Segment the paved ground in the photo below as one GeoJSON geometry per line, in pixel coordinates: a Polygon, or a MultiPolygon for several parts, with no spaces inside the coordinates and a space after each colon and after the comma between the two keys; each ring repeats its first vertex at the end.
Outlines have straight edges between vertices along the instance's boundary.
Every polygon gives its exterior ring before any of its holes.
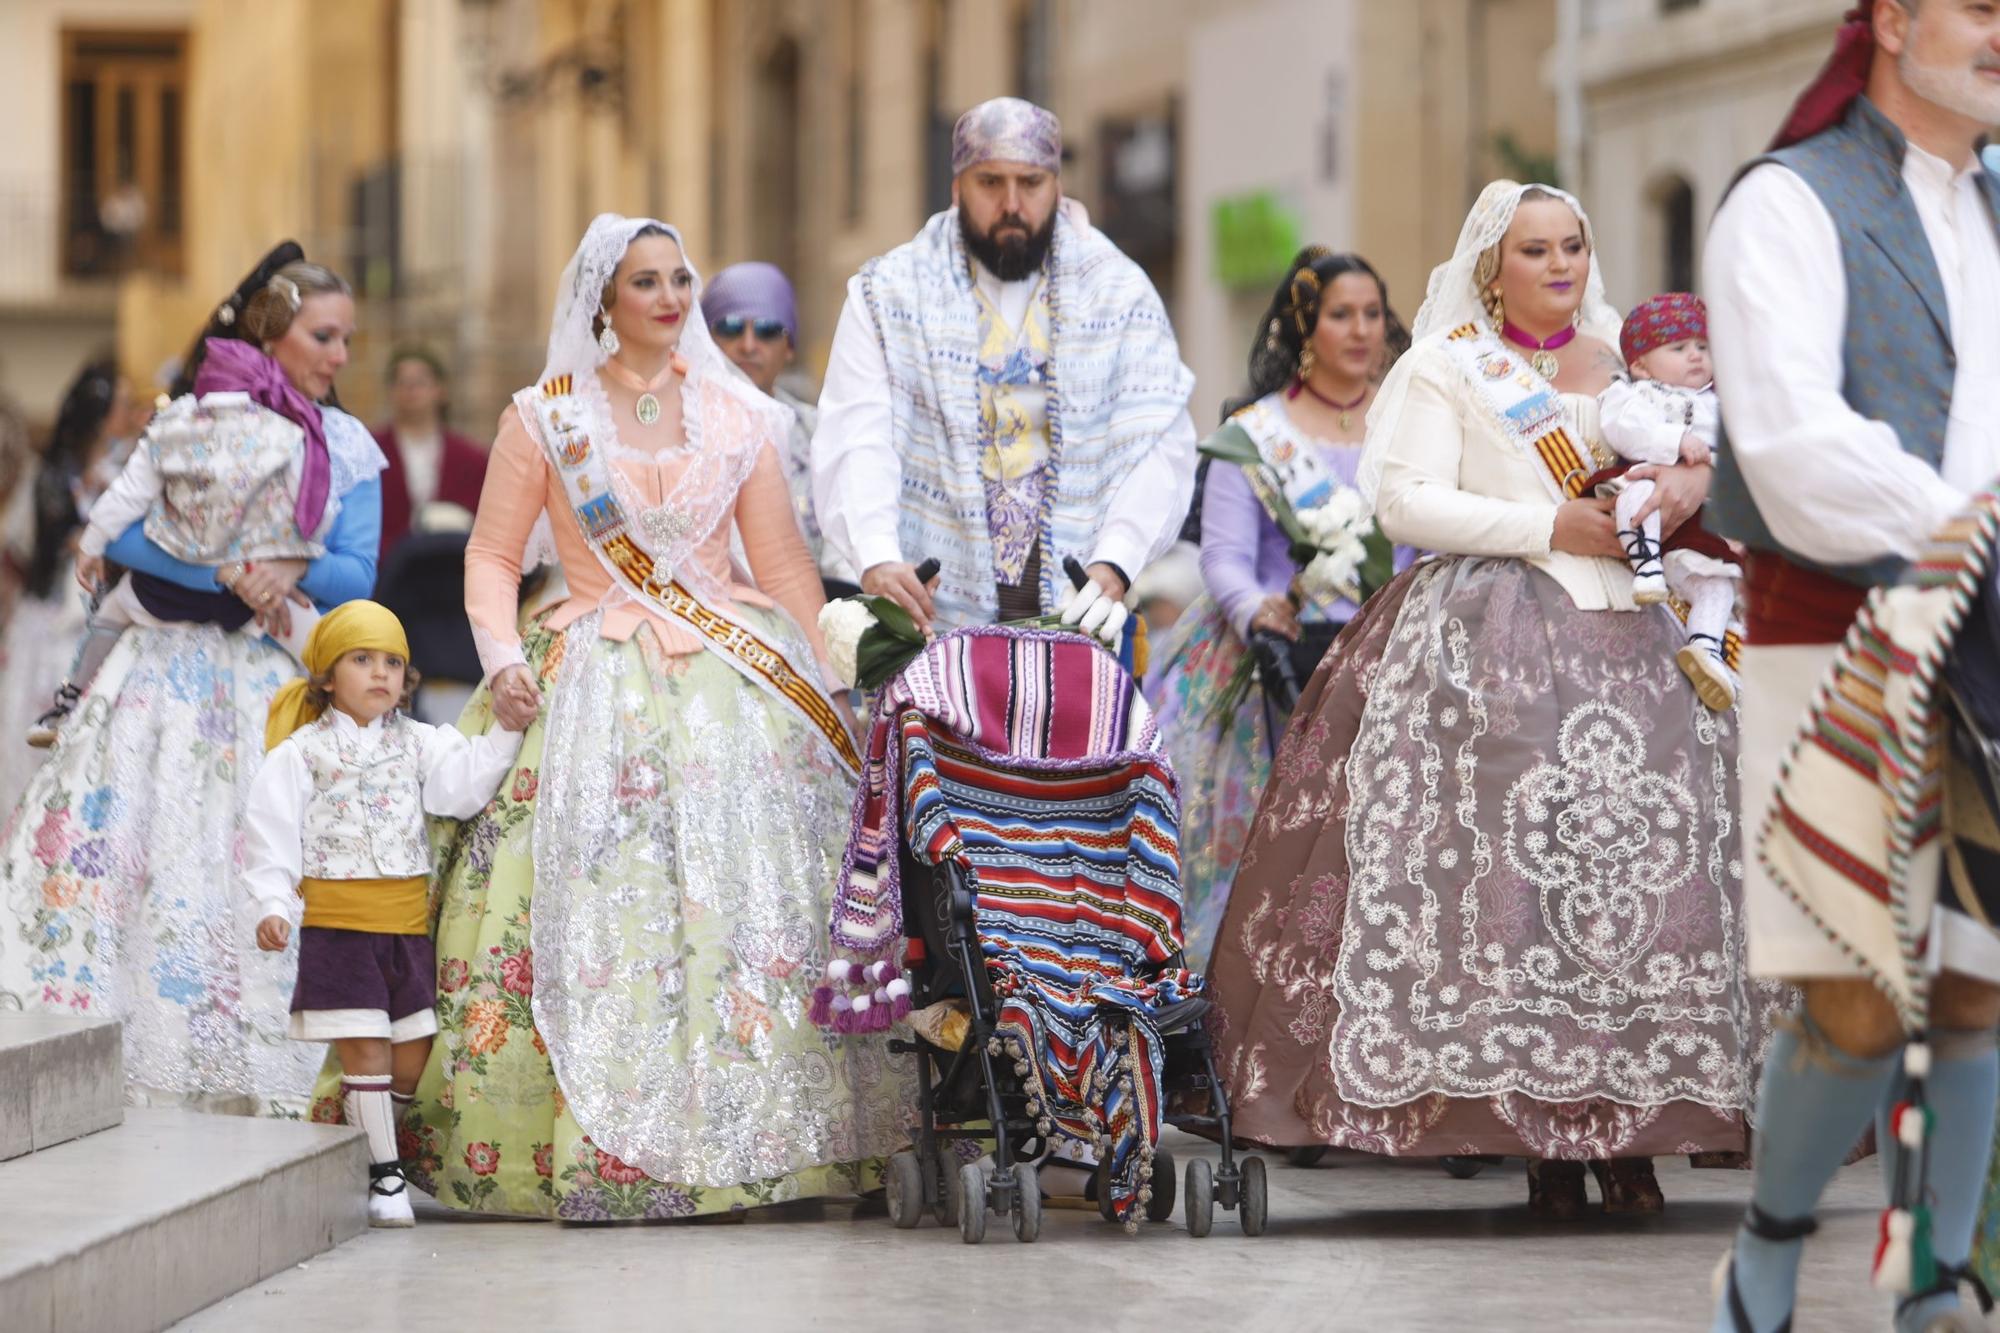
{"type": "MultiPolygon", "coordinates": [[[[180,1330],[300,1333],[446,1329],[593,1330],[1036,1330],[1436,1330],[1459,1333],[1570,1329],[1694,1333],[1707,1327],[1709,1274],[1746,1199],[1748,1175],[1660,1163],[1669,1212],[1652,1220],[1591,1218],[1565,1226],[1530,1221],[1518,1161],[1457,1182],[1433,1166],[1346,1157],[1310,1170],[1273,1167],[1270,1231],[1250,1240],[1219,1210],[1213,1236],[1196,1242],[1175,1224],[1128,1236],[1085,1212],[1050,1212],[1039,1243],[1022,1247],[997,1217],[982,1248],[965,1248],[955,1230],[893,1231],[879,1207],[803,1204],[753,1215],[744,1225],[562,1226],[469,1220],[428,1204],[415,1231],[376,1231],[182,1322],[180,1330]]],[[[1858,1333],[1886,1328],[1885,1306],[1865,1285],[1878,1195],[1872,1163],[1846,1169],[1831,1192],[1806,1261],[1807,1298],[1796,1321],[1801,1333],[1858,1333]]],[[[1214,1149],[1174,1135],[1177,1154],[1214,1149]]]]}

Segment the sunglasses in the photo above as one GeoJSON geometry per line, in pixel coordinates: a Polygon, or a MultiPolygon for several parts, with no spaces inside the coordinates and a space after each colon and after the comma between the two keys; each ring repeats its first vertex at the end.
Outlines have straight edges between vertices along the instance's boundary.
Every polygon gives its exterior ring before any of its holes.
{"type": "Polygon", "coordinates": [[[749,320],[739,315],[731,315],[715,321],[711,324],[711,332],[722,340],[734,340],[741,337],[746,328],[750,329],[760,341],[772,342],[789,335],[786,324],[781,320],[766,318],[749,320]]]}

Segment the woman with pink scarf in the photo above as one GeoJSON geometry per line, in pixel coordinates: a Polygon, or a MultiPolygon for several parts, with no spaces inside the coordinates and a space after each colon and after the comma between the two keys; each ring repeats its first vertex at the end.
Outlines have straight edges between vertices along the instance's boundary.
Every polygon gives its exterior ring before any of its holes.
{"type": "Polygon", "coordinates": [[[238,814],[257,764],[269,701],[300,668],[277,643],[309,612],[367,595],[374,582],[383,458],[362,424],[329,403],[353,330],[353,301],[344,283],[288,242],[270,253],[214,315],[188,360],[175,401],[160,413],[135,457],[159,454],[169,431],[193,468],[162,468],[161,499],[86,558],[130,570],[117,595],[128,620],[0,835],[0,1008],[122,1019],[129,1099],[247,1112],[302,1108],[317,1069],[314,1052],[284,1039],[296,953],[261,954],[253,945],[254,911],[238,882],[238,814]],[[230,474],[223,454],[282,457],[282,496],[265,507],[318,553],[309,558],[209,558],[238,537],[235,503],[207,503],[189,476],[230,474]]]}

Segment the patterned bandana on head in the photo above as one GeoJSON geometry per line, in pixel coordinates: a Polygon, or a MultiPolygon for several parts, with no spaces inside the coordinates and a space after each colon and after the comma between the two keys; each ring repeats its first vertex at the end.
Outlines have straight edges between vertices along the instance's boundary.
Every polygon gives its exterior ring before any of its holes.
{"type": "Polygon", "coordinates": [[[1706,306],[1700,297],[1687,293],[1676,292],[1655,296],[1634,307],[1627,317],[1620,333],[1620,349],[1628,365],[1655,349],[1688,339],[1708,338],[1706,306]]]}
{"type": "Polygon", "coordinates": [[[955,125],[952,142],[952,173],[956,175],[975,165],[991,161],[1009,161],[1058,172],[1061,158],[1061,131],[1058,119],[1049,111],[1019,98],[1001,97],[984,102],[963,114],[955,125]]]}
{"type": "Polygon", "coordinates": [[[783,271],[773,264],[753,261],[732,265],[715,274],[708,282],[701,295],[702,310],[711,327],[720,320],[734,316],[749,320],[774,319],[782,322],[795,345],[799,338],[794,290],[783,271]]]}
{"type": "MultiPolygon", "coordinates": [[[[313,677],[325,677],[340,658],[352,651],[365,648],[397,655],[407,660],[410,652],[402,622],[387,608],[373,601],[359,599],[346,602],[324,615],[308,636],[302,653],[303,663],[313,677]]],[[[322,711],[312,705],[307,694],[308,678],[298,676],[280,688],[268,711],[265,741],[268,752],[300,728],[318,719],[322,711]]]]}

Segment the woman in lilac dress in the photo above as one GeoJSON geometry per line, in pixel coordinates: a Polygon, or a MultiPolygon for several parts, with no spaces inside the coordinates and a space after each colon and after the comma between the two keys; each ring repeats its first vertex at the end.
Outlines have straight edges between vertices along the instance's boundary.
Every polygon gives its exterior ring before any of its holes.
{"type": "Polygon", "coordinates": [[[1223,427],[1203,445],[1207,472],[1199,516],[1204,595],[1189,608],[1166,639],[1146,686],[1181,785],[1184,916],[1189,967],[1204,966],[1225,907],[1235,867],[1287,716],[1274,692],[1251,684],[1245,658],[1254,637],[1290,660],[1297,682],[1304,683],[1339,629],[1358,609],[1353,596],[1313,594],[1296,580],[1300,571],[1273,511],[1313,509],[1354,486],[1368,407],[1380,378],[1409,340],[1378,275],[1362,258],[1313,246],[1299,252],[1272,301],[1249,357],[1251,394],[1228,405],[1223,427]]]}

